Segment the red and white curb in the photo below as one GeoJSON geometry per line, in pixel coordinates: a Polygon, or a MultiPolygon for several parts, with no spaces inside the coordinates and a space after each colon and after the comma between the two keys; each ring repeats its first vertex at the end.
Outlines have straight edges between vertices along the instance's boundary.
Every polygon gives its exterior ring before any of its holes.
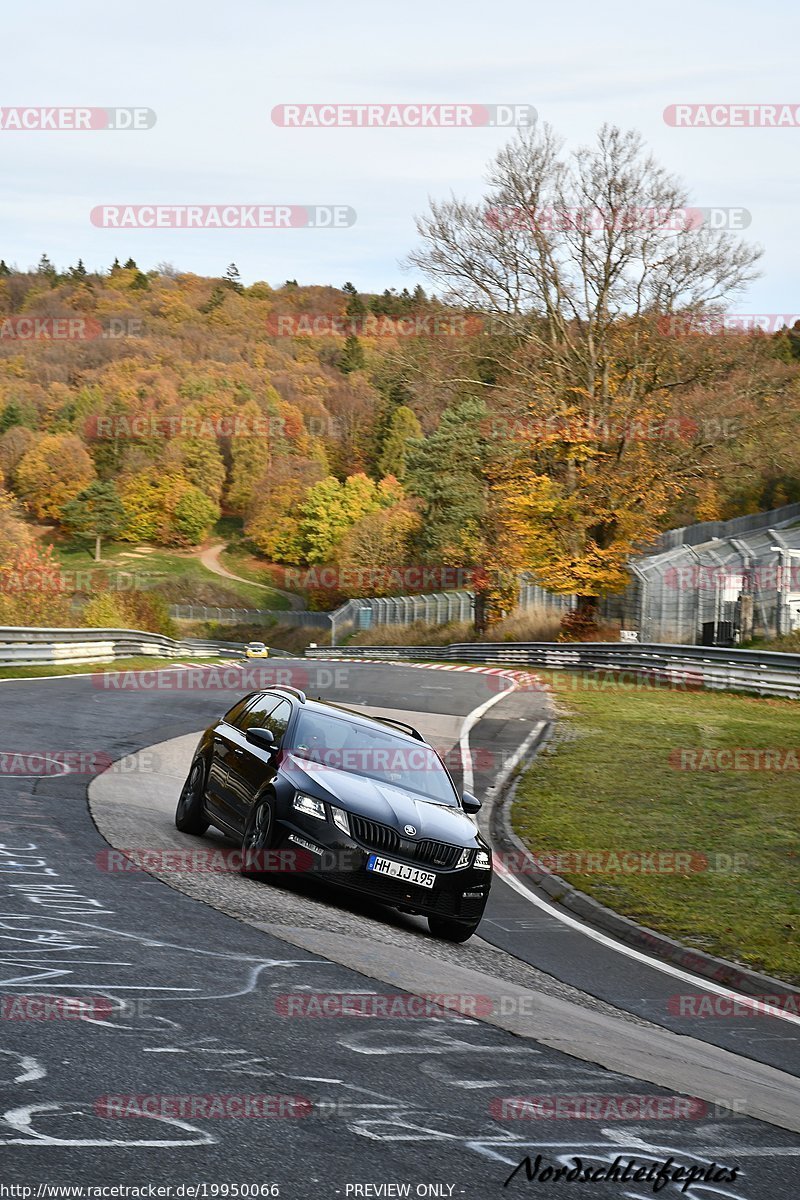
{"type": "Polygon", "coordinates": [[[362,658],[324,656],[324,658],[303,659],[304,662],[341,662],[353,665],[362,664],[374,664],[431,670],[439,670],[463,673],[476,673],[489,676],[508,678],[520,689],[548,692],[552,690],[539,676],[532,672],[509,668],[503,668],[473,665],[460,665],[437,662],[423,663],[394,659],[362,658]]]}

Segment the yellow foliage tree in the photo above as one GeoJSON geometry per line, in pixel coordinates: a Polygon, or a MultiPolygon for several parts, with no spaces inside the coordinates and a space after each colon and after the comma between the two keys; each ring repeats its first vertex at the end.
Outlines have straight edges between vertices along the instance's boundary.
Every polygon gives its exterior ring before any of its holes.
{"type": "Polygon", "coordinates": [[[49,434],[42,437],[27,451],[18,464],[14,477],[17,492],[35,517],[58,519],[65,504],[72,500],[96,478],[93,462],[80,438],[73,434],[49,434]]]}

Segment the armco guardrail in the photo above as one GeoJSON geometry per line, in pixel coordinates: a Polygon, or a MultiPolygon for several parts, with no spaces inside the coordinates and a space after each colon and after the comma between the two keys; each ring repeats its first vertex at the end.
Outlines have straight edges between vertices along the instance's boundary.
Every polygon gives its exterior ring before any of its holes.
{"type": "Polygon", "coordinates": [[[743,691],[800,700],[800,654],[676,645],[621,643],[468,643],[429,647],[383,646],[306,649],[306,657],[399,660],[473,662],[536,666],[553,670],[625,672],[677,687],[743,691]]]}
{"type": "Polygon", "coordinates": [[[175,640],[162,635],[136,630],[116,629],[0,627],[0,666],[16,666],[71,662],[81,664],[107,661],[139,655],[170,658],[205,657],[243,649],[241,643],[197,639],[175,640]]]}

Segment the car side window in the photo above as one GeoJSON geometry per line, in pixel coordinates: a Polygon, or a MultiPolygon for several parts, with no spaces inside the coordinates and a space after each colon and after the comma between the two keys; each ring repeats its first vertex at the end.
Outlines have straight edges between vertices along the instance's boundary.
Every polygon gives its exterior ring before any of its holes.
{"type": "Polygon", "coordinates": [[[278,702],[274,695],[262,695],[255,698],[238,725],[243,732],[252,727],[256,728],[269,727],[267,720],[268,715],[276,708],[278,702]]]}
{"type": "Polygon", "coordinates": [[[254,697],[250,695],[241,700],[228,711],[224,716],[225,722],[237,728],[242,729],[246,727],[244,723],[246,713],[249,706],[254,703],[254,697]]]}
{"type": "Polygon", "coordinates": [[[290,701],[282,700],[277,706],[265,719],[265,727],[271,730],[275,739],[276,744],[280,746],[287,729],[291,715],[292,707],[290,701]]]}

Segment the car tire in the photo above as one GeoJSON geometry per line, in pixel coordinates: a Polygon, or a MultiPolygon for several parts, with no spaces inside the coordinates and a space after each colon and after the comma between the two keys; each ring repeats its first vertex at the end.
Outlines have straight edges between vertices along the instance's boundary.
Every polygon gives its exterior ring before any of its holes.
{"type": "Polygon", "coordinates": [[[430,933],[437,938],[457,943],[466,942],[476,931],[479,922],[468,923],[449,918],[437,916],[428,916],[428,922],[430,933]]]}
{"type": "Polygon", "coordinates": [[[264,875],[264,863],[259,867],[258,858],[271,849],[275,840],[275,815],[274,806],[268,798],[261,798],[255,802],[248,818],[242,840],[240,873],[245,877],[254,878],[264,875]]]}
{"type": "Polygon", "coordinates": [[[197,758],[193,763],[181,791],[175,815],[175,824],[178,830],[184,833],[202,836],[207,830],[210,823],[204,813],[206,765],[202,758],[197,758]]]}

